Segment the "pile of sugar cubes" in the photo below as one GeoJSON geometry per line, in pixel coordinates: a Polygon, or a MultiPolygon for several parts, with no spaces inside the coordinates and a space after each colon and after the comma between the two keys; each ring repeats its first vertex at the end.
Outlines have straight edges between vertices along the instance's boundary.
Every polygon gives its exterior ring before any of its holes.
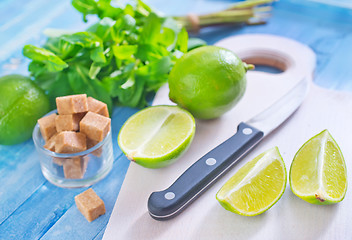
{"type": "MultiPolygon", "coordinates": [[[[84,94],[79,94],[60,97],[56,97],[56,101],[58,116],[56,113],[40,118],[38,122],[42,136],[45,141],[44,148],[57,153],[75,153],[84,151],[94,146],[104,139],[110,130],[111,120],[109,117],[108,109],[106,104],[84,94]]],[[[53,162],[58,165],[63,167],[64,174],[65,178],[76,179],[83,178],[85,172],[88,164],[89,156],[84,157],[62,158],[54,157],[53,162]]],[[[97,149],[92,153],[99,157],[102,149],[97,149]]]]}

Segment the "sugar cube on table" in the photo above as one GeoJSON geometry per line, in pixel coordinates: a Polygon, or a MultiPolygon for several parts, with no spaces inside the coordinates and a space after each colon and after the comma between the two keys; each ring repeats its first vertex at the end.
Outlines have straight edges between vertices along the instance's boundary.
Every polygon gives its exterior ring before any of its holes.
{"type": "Polygon", "coordinates": [[[68,131],[64,131],[57,134],[55,141],[55,151],[58,153],[74,153],[83,151],[87,149],[86,142],[86,135],[82,133],[78,132],[68,131]]]}
{"type": "Polygon", "coordinates": [[[81,121],[80,124],[80,131],[86,135],[86,136],[92,140],[98,141],[99,142],[103,140],[110,130],[110,127],[111,119],[107,117],[105,117],[96,113],[90,112],[88,112],[81,121]]]}
{"type": "Polygon", "coordinates": [[[89,97],[87,98],[88,102],[88,111],[96,113],[106,117],[109,117],[109,113],[108,111],[107,104],[91,97],[89,97]]]}
{"type": "Polygon", "coordinates": [[[38,120],[38,122],[42,136],[43,137],[45,141],[47,141],[57,132],[55,123],[55,119],[57,115],[54,112],[53,114],[46,116],[43,117],[38,120]]]}
{"type": "Polygon", "coordinates": [[[75,197],[76,206],[86,219],[90,222],[94,220],[100,216],[101,215],[105,214],[105,207],[104,203],[100,197],[95,193],[93,189],[89,189],[76,196],[75,197]]]}
{"type": "Polygon", "coordinates": [[[88,106],[87,95],[85,94],[80,94],[76,95],[72,95],[60,97],[57,97],[56,100],[57,110],[60,115],[65,115],[77,113],[87,112],[88,110],[88,106]]]}

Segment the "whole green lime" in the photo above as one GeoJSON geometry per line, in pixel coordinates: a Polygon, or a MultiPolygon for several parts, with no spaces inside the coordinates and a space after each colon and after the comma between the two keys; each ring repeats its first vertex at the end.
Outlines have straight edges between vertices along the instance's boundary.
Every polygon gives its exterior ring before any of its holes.
{"type": "Polygon", "coordinates": [[[191,112],[193,116],[199,119],[208,119],[217,118],[232,108],[236,104],[237,104],[244,94],[246,87],[246,71],[254,66],[252,65],[247,65],[230,50],[215,46],[204,46],[191,51],[187,53],[180,59],[177,62],[170,73],[169,80],[169,99],[191,112]]]}
{"type": "Polygon", "coordinates": [[[0,77],[0,144],[7,145],[17,144],[31,138],[33,128],[39,118],[49,111],[49,101],[47,97],[44,93],[33,81],[26,77],[19,75],[9,75],[0,77]]]}

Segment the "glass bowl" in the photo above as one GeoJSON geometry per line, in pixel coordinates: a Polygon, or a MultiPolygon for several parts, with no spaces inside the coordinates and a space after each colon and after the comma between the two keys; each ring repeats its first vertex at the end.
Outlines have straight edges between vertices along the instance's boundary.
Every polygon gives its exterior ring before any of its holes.
{"type": "MultiPolygon", "coordinates": [[[[32,136],[38,155],[43,175],[48,181],[57,186],[67,188],[76,188],[89,186],[104,178],[110,171],[113,165],[113,151],[111,129],[104,139],[93,147],[82,152],[74,153],[57,153],[44,148],[45,142],[41,134],[38,122],[34,128],[32,136]]],[[[58,111],[55,110],[45,115],[47,116],[58,111]]]]}

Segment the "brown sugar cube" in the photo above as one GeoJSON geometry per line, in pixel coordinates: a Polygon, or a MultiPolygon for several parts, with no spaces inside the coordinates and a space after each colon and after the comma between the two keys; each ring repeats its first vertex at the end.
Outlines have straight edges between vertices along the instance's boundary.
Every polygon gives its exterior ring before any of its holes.
{"type": "Polygon", "coordinates": [[[54,113],[52,114],[47,116],[41,117],[43,118],[38,119],[38,122],[42,136],[46,142],[47,141],[56,133],[55,119],[57,115],[54,113]]]}
{"type": "Polygon", "coordinates": [[[88,111],[90,111],[101,115],[107,117],[109,117],[109,113],[108,111],[107,104],[91,97],[89,97],[87,98],[88,102],[88,111]]]}
{"type": "Polygon", "coordinates": [[[58,132],[67,131],[78,131],[79,127],[79,122],[74,122],[74,118],[73,115],[57,115],[55,120],[56,128],[58,132]]]}
{"type": "Polygon", "coordinates": [[[83,113],[79,113],[73,114],[73,120],[74,124],[77,124],[77,126],[76,126],[79,131],[79,124],[80,122],[86,114],[88,112],[81,112],[83,113]]]}
{"type": "Polygon", "coordinates": [[[89,149],[93,147],[97,144],[99,143],[99,141],[93,140],[87,137],[86,141],[87,145],[87,149],[89,149]]]}
{"type": "Polygon", "coordinates": [[[51,151],[55,152],[55,143],[56,137],[58,133],[56,133],[47,141],[46,141],[45,145],[43,147],[51,151]]]}
{"type": "Polygon", "coordinates": [[[82,179],[85,173],[87,166],[89,157],[76,157],[74,158],[69,158],[64,160],[63,165],[63,169],[65,178],[72,179],[82,179]]]}
{"type": "Polygon", "coordinates": [[[87,98],[86,94],[79,94],[77,95],[71,95],[67,96],[59,97],[56,98],[56,102],[57,108],[59,115],[67,115],[77,113],[87,112],[88,110],[88,105],[87,98]]]}
{"type": "Polygon", "coordinates": [[[56,137],[55,150],[58,153],[74,153],[83,151],[87,149],[86,146],[86,137],[83,133],[68,131],[64,131],[59,133],[56,137]]]}
{"type": "Polygon", "coordinates": [[[103,116],[96,113],[90,112],[89,111],[81,121],[80,124],[80,131],[85,134],[89,138],[96,141],[102,141],[108,133],[110,131],[110,127],[111,119],[103,116]]]}
{"type": "Polygon", "coordinates": [[[90,222],[94,220],[100,216],[101,215],[105,214],[105,207],[104,203],[94,191],[94,190],[91,188],[76,196],[75,197],[76,206],[86,219],[90,222]]]}
{"type": "MultiPolygon", "coordinates": [[[[93,147],[97,144],[99,143],[99,141],[93,140],[89,138],[87,138],[86,141],[87,145],[87,149],[89,149],[93,147]]],[[[102,153],[102,147],[99,147],[99,148],[93,151],[92,154],[98,157],[100,157],[102,153]]]]}
{"type": "Polygon", "coordinates": [[[79,113],[67,115],[57,115],[55,120],[56,128],[57,132],[66,131],[78,131],[79,129],[79,123],[86,113],[85,112],[83,113],[79,113]]]}
{"type": "Polygon", "coordinates": [[[54,157],[52,158],[53,162],[54,163],[60,166],[63,166],[65,159],[63,158],[54,157]]]}

